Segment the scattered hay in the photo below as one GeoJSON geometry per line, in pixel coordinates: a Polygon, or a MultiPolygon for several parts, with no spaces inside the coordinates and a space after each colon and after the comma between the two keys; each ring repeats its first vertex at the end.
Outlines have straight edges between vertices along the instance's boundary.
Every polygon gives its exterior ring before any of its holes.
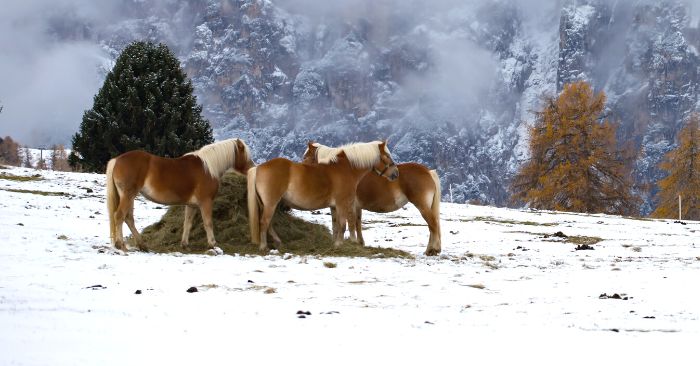
{"type": "MultiPolygon", "coordinates": [[[[273,227],[283,241],[283,245],[278,252],[285,254],[360,257],[372,257],[380,253],[385,257],[412,257],[409,253],[394,249],[362,246],[348,241],[336,249],[332,244],[332,238],[326,226],[307,222],[291,215],[288,211],[278,207],[273,219],[273,227]]],[[[219,247],[227,254],[254,255],[269,254],[260,252],[257,245],[252,244],[249,233],[246,194],[246,178],[229,172],[222,179],[221,186],[214,203],[213,211],[214,233],[219,247]]],[[[189,240],[190,244],[188,248],[183,248],[179,245],[182,233],[184,206],[171,206],[160,221],[145,228],[142,234],[145,243],[151,251],[161,253],[181,252],[202,254],[207,250],[206,236],[198,209],[195,216],[189,240]]],[[[129,243],[135,246],[131,237],[129,243]]],[[[274,242],[269,238],[269,244],[274,242]]]]}
{"type": "Polygon", "coordinates": [[[485,285],[481,284],[470,284],[466,286],[470,287],[483,290],[484,289],[486,288],[485,285]]]}

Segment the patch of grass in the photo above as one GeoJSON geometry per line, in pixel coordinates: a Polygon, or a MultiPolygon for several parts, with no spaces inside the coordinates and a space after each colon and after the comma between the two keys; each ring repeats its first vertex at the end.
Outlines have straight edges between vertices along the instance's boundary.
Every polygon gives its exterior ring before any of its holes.
{"type": "Polygon", "coordinates": [[[427,224],[423,224],[407,223],[389,223],[388,226],[391,227],[417,227],[426,226],[427,228],[427,224]]]}
{"type": "Polygon", "coordinates": [[[62,240],[68,240],[68,237],[65,235],[59,235],[57,238],[57,239],[62,240]]]}
{"type": "Polygon", "coordinates": [[[324,267],[329,268],[336,268],[337,266],[337,264],[333,262],[325,262],[323,263],[324,267]]]}
{"type": "MultiPolygon", "coordinates": [[[[297,255],[313,255],[347,257],[412,257],[409,253],[394,249],[362,246],[348,241],[337,248],[333,246],[331,234],[326,226],[307,222],[291,215],[288,211],[278,208],[271,223],[283,242],[280,253],[291,253],[297,255]]],[[[246,194],[246,178],[229,172],[223,177],[219,191],[214,203],[213,212],[214,234],[217,240],[217,245],[227,254],[254,255],[268,255],[259,251],[257,245],[252,244],[249,232],[246,194]]],[[[145,244],[151,251],[161,253],[177,252],[202,254],[207,250],[206,236],[198,208],[194,220],[189,240],[190,244],[186,249],[179,245],[182,234],[184,207],[174,206],[169,208],[160,221],[145,228],[142,233],[145,244]]],[[[131,238],[130,245],[136,246],[131,238]]],[[[268,243],[274,243],[269,239],[268,243]]]]}
{"type": "Polygon", "coordinates": [[[598,243],[602,241],[603,239],[599,237],[579,236],[567,236],[569,237],[565,238],[564,242],[571,243],[579,245],[587,244],[588,245],[593,245],[598,243]]]}
{"type": "Polygon", "coordinates": [[[16,189],[4,188],[0,188],[0,189],[11,192],[20,193],[25,193],[46,196],[57,196],[70,197],[71,195],[67,193],[63,192],[54,192],[44,191],[34,190],[16,189]]]}
{"type": "Polygon", "coordinates": [[[23,182],[30,181],[38,181],[43,180],[43,176],[42,178],[41,175],[37,174],[30,176],[20,176],[8,173],[2,172],[4,173],[0,173],[0,179],[15,181],[23,182]]]}
{"type": "Polygon", "coordinates": [[[475,221],[490,222],[499,224],[510,225],[516,225],[537,226],[557,226],[557,223],[541,223],[530,221],[522,221],[502,219],[497,219],[493,217],[487,216],[477,216],[470,220],[465,219],[459,220],[463,222],[475,221]]]}
{"type": "Polygon", "coordinates": [[[470,284],[466,286],[474,288],[479,289],[485,289],[485,285],[481,284],[470,284]]]}

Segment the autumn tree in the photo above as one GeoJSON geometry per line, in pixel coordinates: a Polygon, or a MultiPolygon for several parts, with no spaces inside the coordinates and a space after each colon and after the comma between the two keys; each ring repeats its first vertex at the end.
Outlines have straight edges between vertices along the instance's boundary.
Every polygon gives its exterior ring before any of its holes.
{"type": "Polygon", "coordinates": [[[546,98],[544,109],[536,113],[536,120],[529,132],[530,139],[529,144],[530,159],[520,169],[512,181],[511,188],[513,201],[526,204],[531,208],[592,213],[625,214],[637,214],[640,200],[633,192],[625,151],[618,148],[616,137],[616,126],[602,117],[606,99],[603,92],[595,93],[587,82],[580,81],[565,85],[558,98],[546,98]]]}
{"type": "Polygon", "coordinates": [[[59,144],[57,145],[53,145],[51,149],[51,153],[50,158],[52,170],[59,171],[71,171],[68,161],[67,153],[66,153],[64,145],[59,144]]]}
{"type": "Polygon", "coordinates": [[[72,151],[69,158],[70,165],[94,172],[103,172],[109,159],[130,150],[141,149],[163,157],[177,157],[213,142],[212,127],[202,115],[202,106],[197,103],[192,84],[182,69],[179,61],[166,45],[143,42],[133,42],[124,49],[117,59],[113,68],[107,75],[103,85],[95,96],[93,107],[85,112],[79,130],[72,138],[72,151]]]}
{"type": "Polygon", "coordinates": [[[9,135],[4,138],[0,138],[0,163],[15,166],[19,166],[21,162],[20,157],[20,147],[18,143],[13,140],[9,135]]]}
{"type": "Polygon", "coordinates": [[[667,172],[667,176],[658,182],[659,191],[656,196],[657,206],[652,216],[660,218],[676,218],[678,213],[678,197],[682,196],[681,209],[682,218],[694,220],[700,220],[700,115],[692,114],[686,125],[679,133],[677,138],[678,146],[673,150],[667,153],[660,165],[661,169],[667,172]]]}

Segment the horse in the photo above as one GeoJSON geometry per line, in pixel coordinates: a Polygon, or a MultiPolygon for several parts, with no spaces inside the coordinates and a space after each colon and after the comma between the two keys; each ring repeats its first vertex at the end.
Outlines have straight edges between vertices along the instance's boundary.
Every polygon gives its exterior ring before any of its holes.
{"type": "Polygon", "coordinates": [[[281,241],[271,226],[271,219],[280,200],[292,208],[303,210],[314,210],[335,205],[337,213],[335,219],[338,229],[334,233],[334,247],[340,246],[343,240],[346,222],[352,227],[356,221],[352,217],[356,188],[360,180],[372,170],[380,179],[393,180],[398,178],[399,173],[384,140],[366,143],[358,143],[343,146],[337,149],[325,159],[317,164],[298,163],[284,158],[274,158],[249,170],[247,177],[248,208],[251,239],[254,244],[258,244],[261,251],[268,250],[267,233],[271,235],[277,246],[281,246],[281,241]]]}
{"type": "MultiPolygon", "coordinates": [[[[393,181],[378,178],[378,176],[370,174],[365,176],[357,186],[355,213],[357,237],[359,242],[364,245],[364,240],[362,235],[361,218],[363,209],[373,212],[383,213],[392,212],[404,206],[407,202],[411,202],[417,208],[428,225],[430,233],[428,245],[424,254],[431,256],[441,253],[441,239],[439,213],[441,194],[441,187],[439,178],[435,170],[430,170],[426,167],[417,163],[402,163],[397,166],[399,173],[398,179],[393,181]]],[[[327,159],[328,155],[333,153],[333,148],[310,141],[302,159],[304,163],[313,164],[327,159]]],[[[334,209],[330,208],[334,215],[334,209]]],[[[333,230],[337,229],[334,224],[333,230]]]]}
{"type": "Polygon", "coordinates": [[[117,249],[127,251],[123,238],[122,227],[125,221],[135,238],[140,250],[148,250],[134,224],[133,203],[136,196],[140,193],[146,198],[154,202],[166,205],[185,205],[185,211],[181,246],[188,247],[189,235],[195,211],[195,206],[199,207],[207,237],[208,246],[214,249],[216,242],[213,231],[212,218],[213,200],[219,189],[219,182],[224,172],[231,168],[241,174],[246,174],[248,170],[255,165],[251,159],[250,149],[242,139],[229,139],[211,144],[177,158],[166,158],[157,156],[141,150],[135,150],[124,153],[110,160],[106,167],[107,206],[110,225],[110,235],[112,243],[117,249]]]}

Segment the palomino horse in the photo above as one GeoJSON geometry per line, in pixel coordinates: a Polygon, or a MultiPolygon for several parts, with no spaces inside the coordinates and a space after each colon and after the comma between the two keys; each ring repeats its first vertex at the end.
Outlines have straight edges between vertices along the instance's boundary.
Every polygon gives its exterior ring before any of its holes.
{"type": "MultiPolygon", "coordinates": [[[[430,170],[421,164],[413,163],[398,164],[399,176],[396,181],[389,181],[372,174],[366,175],[357,186],[355,212],[357,236],[359,243],[364,244],[361,225],[362,209],[374,212],[385,213],[397,210],[409,202],[415,205],[428,225],[430,233],[429,241],[425,253],[427,255],[438,255],[441,251],[441,238],[439,216],[441,189],[439,178],[435,170],[430,170]]],[[[308,148],[304,154],[303,161],[311,164],[327,159],[328,155],[333,153],[334,149],[317,143],[310,142],[308,148]]],[[[334,231],[337,229],[334,224],[334,231]]]]}
{"type": "Polygon", "coordinates": [[[195,212],[194,206],[199,206],[207,237],[209,247],[213,248],[216,243],[213,232],[212,219],[213,200],[219,188],[219,181],[224,172],[231,168],[243,175],[255,164],[251,161],[249,147],[240,139],[230,139],[211,144],[177,158],[162,158],[140,150],[129,151],[110,160],[106,168],[107,202],[112,244],[118,249],[126,250],[122,230],[123,223],[126,222],[141,250],[147,250],[134,224],[133,203],[136,196],[140,193],[149,200],[166,205],[185,205],[185,216],[181,243],[183,247],[188,246],[189,234],[195,212]]]}
{"type": "Polygon", "coordinates": [[[248,171],[248,205],[251,240],[260,246],[260,250],[268,250],[267,233],[271,235],[277,246],[281,245],[281,241],[270,225],[276,207],[282,199],[289,207],[304,210],[314,210],[335,205],[337,213],[335,219],[338,229],[334,234],[334,246],[339,246],[343,240],[346,222],[352,227],[355,221],[352,217],[356,189],[359,182],[368,172],[373,171],[384,179],[393,180],[397,178],[399,173],[386,146],[386,142],[375,141],[368,143],[360,143],[343,146],[318,164],[306,164],[298,163],[282,158],[275,158],[248,171]]]}

